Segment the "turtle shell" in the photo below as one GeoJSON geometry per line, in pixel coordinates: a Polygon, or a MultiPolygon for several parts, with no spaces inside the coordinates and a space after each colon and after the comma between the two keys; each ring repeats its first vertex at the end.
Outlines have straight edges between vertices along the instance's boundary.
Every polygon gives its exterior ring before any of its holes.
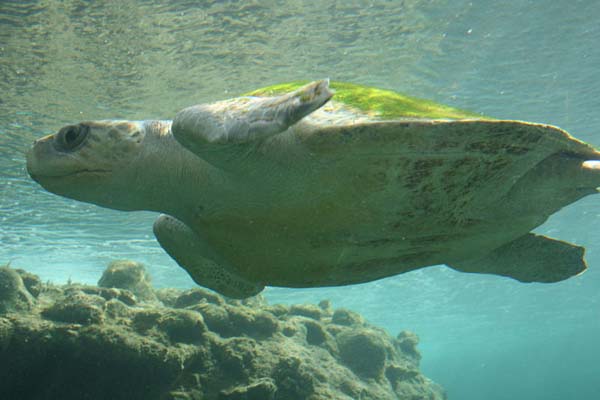
{"type": "MultiPolygon", "coordinates": [[[[281,260],[273,261],[273,254],[255,264],[247,274],[275,285],[310,286],[366,281],[428,265],[447,264],[484,255],[528,233],[561,208],[588,194],[595,193],[600,180],[596,172],[591,173],[580,168],[584,160],[600,160],[600,154],[593,147],[550,125],[492,118],[385,90],[338,82],[330,82],[335,94],[329,102],[296,124],[286,132],[270,139],[261,149],[261,153],[277,160],[279,168],[293,170],[277,186],[277,193],[292,193],[298,204],[284,204],[281,200],[271,205],[263,226],[272,232],[279,231],[277,226],[297,227],[302,243],[290,239],[290,249],[281,260]],[[297,268],[278,270],[275,266],[291,259],[302,260],[297,268]],[[299,149],[305,152],[304,161],[288,154],[299,149]],[[321,259],[310,259],[316,249],[323,249],[321,259]]],[[[293,91],[306,82],[290,82],[252,91],[247,96],[272,96],[293,91]]],[[[283,236],[279,234],[268,237],[274,241],[283,236]]]]}

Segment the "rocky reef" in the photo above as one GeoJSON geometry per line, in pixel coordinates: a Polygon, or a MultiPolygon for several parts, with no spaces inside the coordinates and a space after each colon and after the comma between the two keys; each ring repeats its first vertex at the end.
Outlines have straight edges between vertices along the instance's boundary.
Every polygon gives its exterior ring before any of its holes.
{"type": "Polygon", "coordinates": [[[278,400],[362,399],[441,400],[446,398],[442,389],[420,373],[417,335],[404,331],[394,339],[383,330],[366,323],[360,315],[345,309],[333,309],[327,300],[318,304],[270,305],[260,296],[242,301],[231,300],[201,288],[186,290],[165,289],[155,290],[143,266],[132,261],[117,261],[108,266],[97,286],[70,284],[61,286],[42,283],[38,277],[19,269],[0,267],[0,399],[157,399],[278,400]]]}

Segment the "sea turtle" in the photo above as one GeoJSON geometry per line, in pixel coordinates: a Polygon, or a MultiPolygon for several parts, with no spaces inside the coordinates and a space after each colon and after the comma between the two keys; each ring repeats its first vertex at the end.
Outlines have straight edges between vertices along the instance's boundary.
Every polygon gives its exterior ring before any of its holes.
{"type": "Polygon", "coordinates": [[[160,244],[197,283],[230,297],[242,298],[259,293],[266,285],[292,287],[336,286],[370,281],[436,264],[445,264],[459,271],[503,275],[525,282],[556,282],[585,271],[582,247],[530,233],[558,209],[594,192],[600,184],[600,152],[553,126],[508,120],[498,120],[389,91],[347,83],[323,80],[310,83],[295,82],[267,87],[233,99],[189,107],[179,112],[172,121],[95,121],[66,126],[57,133],[37,140],[27,156],[27,168],[32,178],[48,190],[67,197],[118,210],[151,210],[166,213],[157,219],[153,229],[160,244]]]}

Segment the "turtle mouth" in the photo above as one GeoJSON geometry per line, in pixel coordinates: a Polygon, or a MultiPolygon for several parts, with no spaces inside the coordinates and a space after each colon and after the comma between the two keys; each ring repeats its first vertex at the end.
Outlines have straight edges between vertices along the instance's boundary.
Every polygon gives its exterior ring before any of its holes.
{"type": "Polygon", "coordinates": [[[96,169],[84,169],[82,170],[81,170],[62,175],[64,177],[78,176],[83,175],[94,174],[92,175],[101,174],[107,174],[111,172],[110,170],[96,169]]]}
{"type": "Polygon", "coordinates": [[[30,173],[31,178],[37,182],[41,180],[57,180],[90,176],[96,176],[105,175],[111,173],[111,170],[95,169],[84,169],[80,170],[58,174],[48,174],[30,173]]]}
{"type": "Polygon", "coordinates": [[[46,141],[40,138],[28,152],[26,156],[26,168],[29,175],[37,182],[51,180],[51,181],[88,176],[98,176],[112,173],[111,169],[103,168],[106,165],[99,165],[99,169],[89,163],[85,163],[67,158],[63,157],[55,157],[55,153],[46,141]]]}

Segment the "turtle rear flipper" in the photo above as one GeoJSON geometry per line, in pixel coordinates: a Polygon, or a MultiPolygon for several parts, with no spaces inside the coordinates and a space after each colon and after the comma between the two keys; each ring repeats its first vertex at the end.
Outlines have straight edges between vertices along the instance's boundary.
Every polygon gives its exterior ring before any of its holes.
{"type": "Polygon", "coordinates": [[[454,269],[463,272],[495,274],[510,277],[522,282],[534,282],[549,283],[561,281],[584,272],[587,267],[584,257],[585,248],[565,242],[530,233],[496,249],[484,257],[477,259],[448,264],[454,269]]]}
{"type": "Polygon", "coordinates": [[[198,235],[182,222],[168,215],[161,215],[155,222],[153,227],[155,235],[163,249],[184,269],[185,269],[196,283],[213,290],[225,296],[240,299],[246,298],[257,294],[263,290],[264,286],[247,280],[226,268],[223,264],[215,261],[216,256],[212,252],[209,246],[198,235]]]}

